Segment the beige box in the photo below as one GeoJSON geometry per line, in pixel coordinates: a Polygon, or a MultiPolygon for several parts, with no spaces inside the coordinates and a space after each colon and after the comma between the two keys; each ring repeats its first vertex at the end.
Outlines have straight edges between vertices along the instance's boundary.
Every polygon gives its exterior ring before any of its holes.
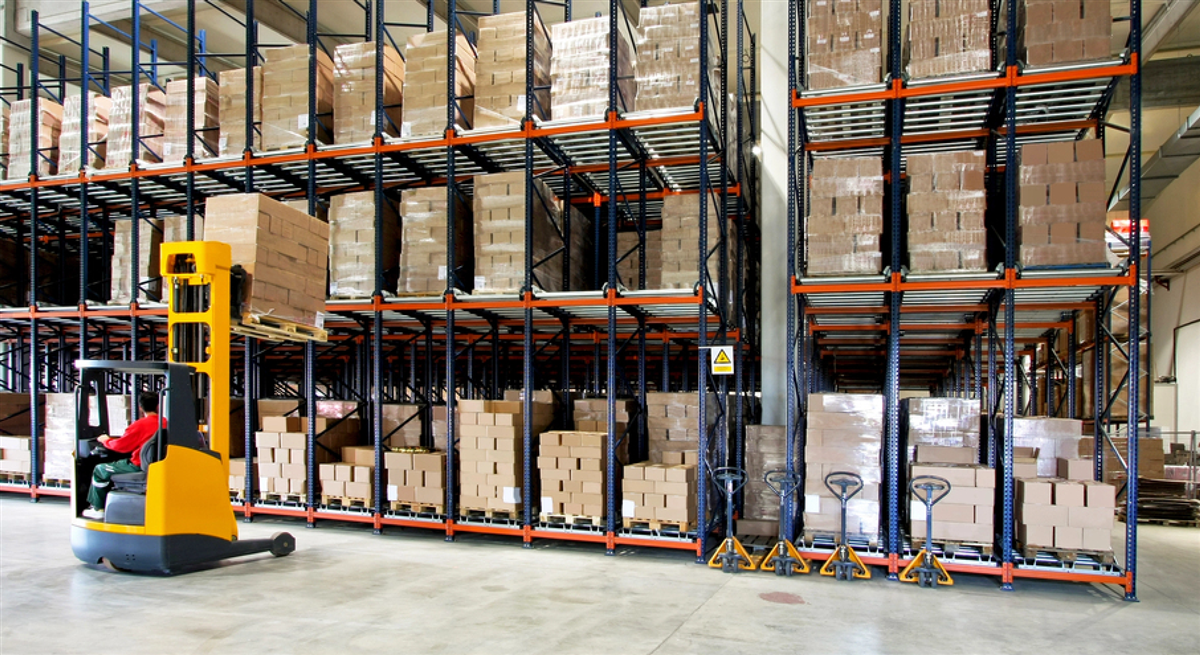
{"type": "Polygon", "coordinates": [[[164,92],[149,83],[137,85],[137,106],[135,111],[135,89],[131,86],[114,87],[111,94],[112,103],[107,137],[106,168],[113,170],[127,170],[132,163],[143,165],[162,161],[166,96],[164,92]],[[136,120],[138,128],[138,142],[135,147],[133,139],[133,128],[136,120]]]}
{"type": "MultiPolygon", "coordinates": [[[[448,70],[448,31],[442,28],[438,31],[419,33],[409,38],[406,45],[406,68],[404,84],[401,137],[422,137],[443,136],[447,130],[448,70]]],[[[468,129],[473,116],[476,78],[475,71],[476,63],[475,50],[464,35],[456,32],[455,53],[455,93],[457,104],[453,126],[458,130],[468,129]]]]}
{"type": "Polygon", "coordinates": [[[1057,467],[1058,477],[1070,480],[1092,480],[1095,466],[1093,461],[1088,459],[1077,459],[1057,458],[1057,467]]]}
{"type": "MultiPolygon", "coordinates": [[[[602,118],[609,109],[610,56],[609,48],[610,22],[609,17],[595,17],[554,24],[551,29],[553,48],[551,59],[551,101],[554,119],[602,118]]],[[[618,102],[617,111],[625,112],[634,110],[637,93],[637,85],[633,52],[624,34],[620,33],[617,39],[616,65],[617,69],[618,102]]]]}
{"type": "Polygon", "coordinates": [[[218,142],[219,155],[223,157],[239,155],[247,148],[247,106],[248,104],[254,128],[251,137],[250,149],[256,152],[262,150],[262,136],[260,131],[262,116],[263,77],[261,66],[257,66],[252,69],[250,80],[253,86],[252,95],[247,95],[248,89],[246,69],[230,69],[219,73],[219,112],[220,126],[218,142]]]}
{"type": "MultiPolygon", "coordinates": [[[[337,45],[333,58],[333,129],[334,143],[343,144],[371,141],[376,134],[376,71],[377,41],[337,45]]],[[[382,49],[382,99],[384,119],[378,130],[385,136],[397,136],[402,122],[401,110],[403,86],[405,75],[405,64],[399,52],[389,44],[384,43],[382,49]]]]}
{"type": "Polygon", "coordinates": [[[39,98],[37,102],[37,116],[38,132],[36,146],[32,141],[33,128],[32,101],[27,99],[13,101],[11,106],[7,145],[8,162],[7,179],[25,181],[32,173],[42,178],[56,174],[59,157],[56,151],[59,146],[63,119],[63,106],[44,98],[39,98]],[[36,149],[40,154],[36,171],[30,168],[32,153],[36,149]]]}
{"type": "Polygon", "coordinates": [[[309,66],[310,51],[308,45],[295,45],[264,50],[262,109],[262,131],[263,147],[266,151],[305,146],[311,134],[315,144],[331,143],[333,100],[333,62],[327,53],[319,47],[315,50],[316,64],[314,81],[309,66]],[[315,119],[310,116],[310,89],[315,91],[315,119]]]}
{"type": "MultiPolygon", "coordinates": [[[[196,77],[193,83],[194,92],[191,100],[193,108],[192,155],[196,161],[217,156],[219,150],[220,122],[220,97],[219,84],[209,76],[196,77]]],[[[167,163],[180,164],[186,159],[189,132],[187,119],[188,103],[188,81],[184,79],[171,81],[166,84],[162,160],[167,163]]]]}

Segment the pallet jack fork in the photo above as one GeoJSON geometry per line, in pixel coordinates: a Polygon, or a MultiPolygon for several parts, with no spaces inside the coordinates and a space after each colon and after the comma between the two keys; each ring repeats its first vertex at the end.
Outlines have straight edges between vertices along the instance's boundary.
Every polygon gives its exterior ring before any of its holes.
{"type": "Polygon", "coordinates": [[[901,582],[916,582],[919,586],[932,588],[936,585],[952,586],[954,582],[948,571],[932,551],[932,531],[933,521],[932,508],[949,494],[952,485],[945,479],[935,476],[919,476],[910,481],[909,488],[910,494],[923,502],[926,509],[926,538],[922,548],[915,557],[900,573],[899,578],[901,582]],[[924,491],[923,495],[917,491],[924,491]]]}
{"type": "Polygon", "coordinates": [[[753,571],[758,569],[758,561],[750,554],[736,537],[733,518],[734,500],[736,494],[746,483],[747,474],[743,469],[732,467],[722,467],[713,470],[712,477],[719,484],[726,495],[726,537],[723,543],[714,553],[708,562],[709,568],[718,568],[727,573],[737,573],[741,571],[753,571]]]}
{"type": "Polygon", "coordinates": [[[824,484],[830,492],[840,499],[841,509],[841,524],[840,539],[835,552],[824,564],[818,572],[823,576],[832,576],[839,580],[871,579],[871,571],[848,543],[846,531],[847,513],[847,502],[864,489],[864,483],[860,475],[845,471],[835,471],[825,477],[824,484]]]}
{"type": "Polygon", "coordinates": [[[801,477],[799,473],[782,470],[773,470],[764,474],[764,481],[779,498],[781,506],[778,541],[761,563],[759,569],[763,571],[772,572],[780,576],[790,576],[796,574],[808,574],[811,570],[810,563],[799,552],[785,533],[785,523],[782,518],[787,515],[787,502],[801,484],[801,477]]]}

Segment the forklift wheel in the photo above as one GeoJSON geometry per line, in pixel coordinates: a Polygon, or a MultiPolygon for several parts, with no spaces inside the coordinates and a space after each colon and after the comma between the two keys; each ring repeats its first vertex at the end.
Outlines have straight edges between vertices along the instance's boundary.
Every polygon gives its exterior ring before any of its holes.
{"type": "Polygon", "coordinates": [[[121,568],[115,565],[112,561],[107,558],[101,558],[100,562],[103,567],[111,571],[116,572],[127,573],[132,570],[121,568]]]}
{"type": "Polygon", "coordinates": [[[284,557],[291,553],[295,550],[296,543],[294,538],[290,533],[284,532],[279,532],[272,535],[272,545],[270,551],[275,557],[284,557]]]}

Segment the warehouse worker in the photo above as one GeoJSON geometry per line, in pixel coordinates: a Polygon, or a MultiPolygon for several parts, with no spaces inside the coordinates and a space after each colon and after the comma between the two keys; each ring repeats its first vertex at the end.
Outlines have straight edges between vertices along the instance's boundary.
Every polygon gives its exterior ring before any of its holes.
{"type": "Polygon", "coordinates": [[[96,520],[103,520],[104,516],[105,501],[111,485],[111,477],[116,474],[141,472],[141,449],[157,432],[160,422],[158,414],[158,395],[152,392],[144,392],[139,395],[138,403],[142,418],[129,425],[122,436],[117,439],[104,434],[98,438],[99,443],[111,451],[131,454],[129,458],[113,462],[99,464],[94,467],[88,498],[91,508],[83,512],[84,517],[96,520]]]}

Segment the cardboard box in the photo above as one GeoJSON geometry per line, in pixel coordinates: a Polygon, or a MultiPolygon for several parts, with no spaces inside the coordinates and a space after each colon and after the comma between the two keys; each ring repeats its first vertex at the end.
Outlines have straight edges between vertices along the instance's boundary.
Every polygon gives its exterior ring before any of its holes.
{"type": "MultiPolygon", "coordinates": [[[[448,128],[447,119],[448,81],[448,33],[446,28],[431,32],[423,32],[409,37],[406,46],[406,69],[404,82],[401,137],[442,137],[448,128]]],[[[457,130],[470,129],[473,112],[476,79],[475,70],[476,63],[475,50],[464,35],[456,32],[455,40],[455,93],[457,104],[453,126],[457,130]]]]}
{"type": "MultiPolygon", "coordinates": [[[[516,12],[479,17],[478,57],[476,63],[476,78],[473,128],[518,127],[526,114],[527,93],[529,86],[526,76],[526,12],[516,12]]],[[[536,13],[533,20],[532,62],[534,91],[531,116],[545,121],[551,118],[550,76],[551,50],[548,28],[536,13]]]]}
{"type": "Polygon", "coordinates": [[[333,83],[333,62],[323,49],[316,48],[315,80],[311,79],[309,46],[301,44],[264,50],[262,109],[262,130],[263,148],[268,151],[306,146],[311,134],[314,144],[327,144],[332,142],[333,83]],[[315,92],[315,119],[310,116],[310,92],[315,92]]]}
{"type": "Polygon", "coordinates": [[[96,92],[71,94],[64,100],[58,157],[58,172],[67,174],[85,170],[99,170],[105,167],[109,121],[112,104],[111,99],[96,92]],[[85,96],[87,116],[82,115],[85,96]]]}
{"type": "MultiPolygon", "coordinates": [[[[196,161],[217,156],[219,149],[220,122],[219,118],[220,106],[219,84],[209,76],[196,77],[193,83],[194,92],[191,99],[193,107],[192,155],[196,161]]],[[[188,99],[188,83],[186,79],[169,81],[166,86],[164,118],[162,161],[179,165],[186,159],[189,133],[187,117],[188,99]]]]}
{"type": "Polygon", "coordinates": [[[262,150],[262,137],[260,127],[262,119],[263,76],[261,66],[255,66],[252,70],[250,77],[253,89],[248,88],[246,69],[232,69],[219,72],[219,112],[220,126],[218,142],[218,150],[221,157],[240,155],[248,147],[255,152],[262,150]],[[247,141],[247,108],[248,104],[251,119],[254,127],[249,145],[247,141]]]}
{"type": "Polygon", "coordinates": [[[32,141],[32,100],[25,99],[13,101],[11,106],[7,145],[8,163],[7,180],[26,181],[32,173],[42,178],[56,174],[58,158],[56,150],[59,146],[63,119],[63,106],[44,98],[39,98],[37,102],[37,112],[38,132],[36,146],[32,141]],[[47,156],[40,158],[36,172],[30,166],[32,153],[35,149],[47,156]]]}
{"type": "Polygon", "coordinates": [[[1070,480],[1089,480],[1093,479],[1094,473],[1094,461],[1087,459],[1061,458],[1061,457],[1057,459],[1057,473],[1058,477],[1070,480]]]}
{"type": "Polygon", "coordinates": [[[376,111],[377,101],[382,103],[384,119],[377,130],[384,136],[398,136],[402,119],[401,110],[405,72],[405,63],[399,52],[388,43],[383,44],[382,73],[382,98],[376,96],[376,69],[377,41],[337,45],[333,56],[333,141],[338,144],[370,142],[376,134],[376,111]]]}
{"type": "Polygon", "coordinates": [[[135,91],[132,86],[113,87],[111,94],[112,103],[107,137],[106,168],[113,170],[127,170],[132,163],[143,165],[162,161],[166,98],[164,92],[148,82],[137,86],[137,104],[135,116],[134,97],[135,91]],[[133,127],[136,120],[138,127],[138,145],[133,143],[133,127]]]}

